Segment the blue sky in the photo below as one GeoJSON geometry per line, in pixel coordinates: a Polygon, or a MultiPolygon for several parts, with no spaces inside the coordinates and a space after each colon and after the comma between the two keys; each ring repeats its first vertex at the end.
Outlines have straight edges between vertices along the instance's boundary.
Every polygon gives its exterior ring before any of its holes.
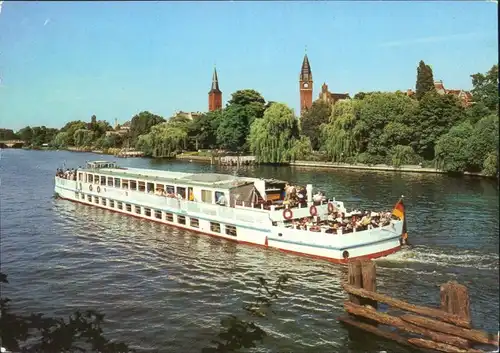
{"type": "Polygon", "coordinates": [[[298,78],[306,44],[314,79],[314,98],[318,95],[322,83],[326,82],[332,92],[385,91],[405,90],[415,85],[416,68],[421,58],[433,67],[435,80],[442,79],[447,88],[471,89],[470,74],[485,71],[498,62],[497,19],[497,4],[489,2],[183,2],[4,2],[0,8],[0,127],[19,129],[26,125],[60,127],[67,121],[78,119],[89,120],[92,114],[103,120],[124,122],[144,109],[169,118],[176,110],[193,111],[207,111],[213,65],[217,65],[224,104],[237,89],[254,88],[268,100],[284,102],[297,111],[299,106],[298,78]]]}

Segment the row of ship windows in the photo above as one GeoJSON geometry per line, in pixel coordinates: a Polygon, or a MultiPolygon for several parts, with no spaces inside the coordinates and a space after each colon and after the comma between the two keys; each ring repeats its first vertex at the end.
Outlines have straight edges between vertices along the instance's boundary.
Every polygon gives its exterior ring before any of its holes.
{"type": "MultiPolygon", "coordinates": [[[[94,204],[101,205],[120,210],[124,209],[128,212],[140,215],[144,214],[146,216],[151,218],[154,214],[154,219],[165,220],[169,222],[174,222],[174,214],[172,213],[155,210],[149,208],[132,205],[128,203],[124,203],[101,197],[87,195],[80,193],[79,197],[83,200],[87,199],[88,202],[93,202],[94,204]],[[141,212],[143,208],[145,212],[141,212]]],[[[188,218],[190,227],[199,228],[199,221],[197,218],[187,217],[181,215],[177,215],[177,224],[186,225],[188,218]]],[[[231,225],[225,225],[225,234],[236,237],[237,233],[236,227],[231,225]]],[[[216,222],[210,222],[210,231],[220,233],[221,231],[221,224],[216,222]]],[[[78,197],[78,192],[76,196],[78,197]]]]}

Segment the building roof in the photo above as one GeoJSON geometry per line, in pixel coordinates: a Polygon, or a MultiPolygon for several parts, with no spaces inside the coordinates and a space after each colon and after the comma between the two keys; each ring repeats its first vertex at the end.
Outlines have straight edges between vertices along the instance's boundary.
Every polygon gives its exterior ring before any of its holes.
{"type": "Polygon", "coordinates": [[[313,81],[311,68],[310,65],[307,54],[305,54],[302,65],[301,70],[300,77],[300,81],[304,81],[306,82],[313,81]]]}
{"type": "Polygon", "coordinates": [[[219,88],[218,76],[217,73],[216,68],[214,68],[214,72],[213,73],[211,89],[209,92],[210,93],[222,93],[220,89],[219,88]]]}

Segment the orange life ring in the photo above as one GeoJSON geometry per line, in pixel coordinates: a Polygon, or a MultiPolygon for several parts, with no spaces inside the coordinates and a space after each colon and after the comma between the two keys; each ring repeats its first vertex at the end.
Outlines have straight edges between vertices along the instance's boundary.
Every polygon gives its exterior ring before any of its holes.
{"type": "Polygon", "coordinates": [[[315,216],[317,215],[317,209],[315,205],[311,205],[309,211],[310,211],[310,215],[314,217],[315,216]]]}
{"type": "Polygon", "coordinates": [[[332,205],[334,204],[330,202],[329,204],[328,202],[328,210],[330,213],[334,211],[335,209],[334,205],[332,205]]]}
{"type": "Polygon", "coordinates": [[[100,192],[100,186],[97,186],[96,190],[99,194],[100,192]]]}
{"type": "Polygon", "coordinates": [[[293,214],[291,210],[287,208],[283,212],[283,216],[286,220],[290,220],[293,216],[293,214]]]}
{"type": "Polygon", "coordinates": [[[93,189],[92,185],[89,185],[89,191],[91,191],[92,193],[93,189]]]}

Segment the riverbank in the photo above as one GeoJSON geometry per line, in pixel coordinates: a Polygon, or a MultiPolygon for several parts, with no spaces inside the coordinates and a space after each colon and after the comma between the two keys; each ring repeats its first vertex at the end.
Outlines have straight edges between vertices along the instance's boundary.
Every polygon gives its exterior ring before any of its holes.
{"type": "MultiPolygon", "coordinates": [[[[448,172],[434,168],[427,168],[417,165],[405,165],[398,167],[382,164],[373,165],[357,164],[336,163],[330,162],[303,161],[297,160],[286,165],[294,167],[309,168],[336,169],[362,170],[385,171],[415,173],[449,174],[448,172]]],[[[190,160],[204,162],[211,162],[213,157],[216,162],[219,157],[201,156],[185,154],[178,154],[175,159],[186,160],[190,160]]],[[[480,173],[464,172],[463,175],[475,176],[479,177],[492,178],[492,177],[480,173]]]]}

